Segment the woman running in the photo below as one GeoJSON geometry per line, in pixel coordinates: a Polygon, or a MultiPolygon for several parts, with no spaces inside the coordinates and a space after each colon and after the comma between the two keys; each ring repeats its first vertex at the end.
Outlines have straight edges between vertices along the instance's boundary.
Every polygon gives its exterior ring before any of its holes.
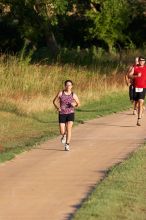
{"type": "Polygon", "coordinates": [[[74,110],[76,106],[77,108],[80,104],[79,100],[77,96],[73,91],[72,93],[73,82],[70,80],[66,80],[64,84],[65,86],[64,90],[59,92],[56,96],[53,101],[53,103],[55,107],[59,113],[59,125],[61,136],[62,134],[61,141],[64,145],[65,143],[65,150],[68,151],[70,146],[69,146],[71,138],[71,133],[74,120],[74,110]]]}

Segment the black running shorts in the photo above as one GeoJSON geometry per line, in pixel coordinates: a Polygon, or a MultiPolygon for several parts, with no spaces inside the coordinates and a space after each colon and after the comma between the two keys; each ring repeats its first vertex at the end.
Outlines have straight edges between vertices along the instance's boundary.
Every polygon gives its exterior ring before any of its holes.
{"type": "Polygon", "coordinates": [[[144,100],[145,98],[146,90],[144,87],[142,92],[136,92],[136,88],[134,88],[134,101],[138,101],[140,99],[144,100]]]}
{"type": "Polygon", "coordinates": [[[74,113],[69,113],[71,114],[59,114],[59,123],[65,123],[70,121],[74,121],[74,113]]]}

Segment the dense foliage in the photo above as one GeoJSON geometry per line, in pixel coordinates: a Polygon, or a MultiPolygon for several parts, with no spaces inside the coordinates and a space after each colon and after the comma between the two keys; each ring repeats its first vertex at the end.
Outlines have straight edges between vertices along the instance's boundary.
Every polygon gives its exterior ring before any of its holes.
{"type": "Polygon", "coordinates": [[[42,51],[46,49],[50,52],[51,55],[55,56],[62,47],[77,47],[78,45],[82,48],[86,48],[94,45],[98,48],[102,48],[111,52],[117,49],[143,47],[146,43],[146,34],[145,30],[146,18],[146,5],[145,1],[137,0],[69,0],[1,0],[0,3],[0,50],[3,52],[16,52],[21,51],[24,46],[26,50],[31,52],[42,51]]]}

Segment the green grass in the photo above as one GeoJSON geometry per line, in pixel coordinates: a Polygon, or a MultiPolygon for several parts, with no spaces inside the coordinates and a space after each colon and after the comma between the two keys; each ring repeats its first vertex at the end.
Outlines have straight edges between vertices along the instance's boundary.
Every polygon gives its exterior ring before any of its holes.
{"type": "Polygon", "coordinates": [[[10,159],[14,158],[15,154],[17,154],[23,152],[24,150],[28,150],[35,145],[40,143],[50,138],[57,136],[58,132],[57,127],[58,129],[58,126],[56,122],[56,114],[52,112],[46,112],[36,115],[32,115],[27,117],[25,116],[10,112],[0,112],[0,118],[1,122],[0,129],[0,139],[1,147],[0,162],[3,162],[10,159]]]}
{"type": "Polygon", "coordinates": [[[107,177],[102,182],[97,185],[95,189],[86,201],[82,205],[82,207],[78,210],[73,218],[75,220],[124,220],[146,220],[146,146],[142,147],[129,157],[130,158],[119,165],[114,167],[107,173],[107,177]]]}
{"type": "MultiPolygon", "coordinates": [[[[130,220],[146,220],[146,145],[130,156],[130,158],[119,165],[114,167],[109,171],[107,173],[107,177],[97,185],[95,189],[86,201],[83,203],[81,208],[75,213],[74,220],[123,220],[123,219],[130,220]]],[[[0,163],[14,158],[18,154],[26,150],[28,150],[40,143],[50,138],[56,137],[60,133],[58,132],[57,113],[54,111],[49,111],[34,113],[28,115],[19,113],[15,108],[9,108],[9,105],[5,105],[5,109],[0,111],[0,118],[1,122],[0,127],[0,150],[2,151],[0,154],[0,163]]],[[[128,92],[118,91],[120,92],[114,92],[104,96],[97,101],[88,102],[87,104],[76,110],[76,120],[75,125],[94,118],[114,113],[128,109],[131,105],[128,99],[128,92]]]]}
{"type": "Polygon", "coordinates": [[[121,64],[120,70],[118,63],[113,65],[112,57],[108,58],[108,62],[100,63],[92,68],[88,68],[88,66],[77,66],[72,64],[68,64],[60,65],[61,64],[41,65],[38,64],[34,65],[28,64],[22,61],[20,62],[19,58],[14,56],[10,56],[6,57],[1,55],[0,60],[0,110],[7,110],[9,108],[11,112],[15,112],[21,114],[29,114],[44,111],[53,110],[53,105],[52,101],[58,91],[63,89],[65,79],[71,79],[74,83],[73,90],[77,93],[80,98],[81,103],[85,104],[87,102],[91,100],[97,100],[103,95],[109,91],[115,91],[124,90],[126,86],[124,76],[127,68],[128,68],[126,64],[121,64]]]}
{"type": "MultiPolygon", "coordinates": [[[[5,111],[0,111],[0,119],[1,123],[0,126],[0,151],[1,149],[0,158],[0,162],[8,160],[12,158],[17,154],[25,150],[29,149],[33,146],[42,142],[50,138],[56,137],[59,133],[58,128],[58,114],[54,111],[49,111],[34,113],[27,115],[20,114],[12,108],[5,108],[5,111]]],[[[95,118],[101,116],[117,112],[126,109],[130,107],[130,101],[129,103],[127,92],[116,92],[109,95],[104,96],[98,101],[93,101],[85,105],[76,111],[76,119],[75,126],[79,123],[84,123],[84,121],[95,118]]]]}
{"type": "Polygon", "coordinates": [[[127,92],[120,91],[118,92],[114,92],[108,95],[103,96],[99,101],[92,101],[85,105],[79,109],[77,109],[77,112],[76,116],[78,122],[78,120],[84,121],[92,119],[97,117],[98,116],[102,116],[118,112],[122,110],[125,110],[130,107],[130,103],[128,99],[128,95],[127,92]]]}

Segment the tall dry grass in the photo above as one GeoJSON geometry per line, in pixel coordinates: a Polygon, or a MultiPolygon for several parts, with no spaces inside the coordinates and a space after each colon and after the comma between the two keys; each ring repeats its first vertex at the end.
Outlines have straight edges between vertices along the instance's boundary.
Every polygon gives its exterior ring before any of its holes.
{"type": "Polygon", "coordinates": [[[40,111],[51,110],[53,107],[52,101],[54,97],[58,91],[63,89],[64,84],[63,84],[66,79],[71,79],[74,83],[74,90],[78,95],[80,99],[82,104],[83,104],[89,101],[96,100],[107,93],[119,90],[125,90],[124,70],[119,72],[119,68],[115,67],[110,68],[109,62],[108,65],[104,64],[104,74],[102,74],[102,66],[100,65],[90,69],[86,67],[77,66],[70,64],[63,65],[59,64],[45,65],[31,65],[21,61],[15,57],[11,56],[7,57],[2,55],[0,58],[0,109],[7,111],[14,111],[20,114],[27,114],[40,111]]]}

